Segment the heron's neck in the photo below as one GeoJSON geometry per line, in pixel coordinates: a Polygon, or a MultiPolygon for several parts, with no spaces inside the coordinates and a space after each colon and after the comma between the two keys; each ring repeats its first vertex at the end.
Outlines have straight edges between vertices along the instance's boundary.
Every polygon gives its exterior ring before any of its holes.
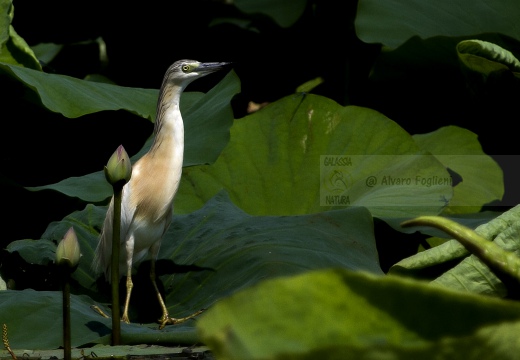
{"type": "Polygon", "coordinates": [[[157,112],[154,133],[154,140],[150,150],[153,155],[166,152],[173,158],[180,158],[182,161],[184,145],[184,131],[183,120],[181,115],[179,103],[183,87],[177,84],[166,83],[161,87],[160,95],[157,107],[157,112]]]}

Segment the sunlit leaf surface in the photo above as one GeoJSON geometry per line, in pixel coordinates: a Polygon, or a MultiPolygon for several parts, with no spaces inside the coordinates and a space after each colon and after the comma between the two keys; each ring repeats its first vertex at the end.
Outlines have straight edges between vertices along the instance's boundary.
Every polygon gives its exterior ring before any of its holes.
{"type": "Polygon", "coordinates": [[[353,272],[342,269],[330,269],[266,281],[220,302],[201,317],[198,326],[202,339],[214,352],[217,358],[232,359],[280,359],[284,358],[305,359],[349,359],[370,358],[401,359],[405,358],[438,359],[479,359],[484,354],[493,354],[492,358],[513,359],[519,348],[518,341],[510,341],[511,337],[490,336],[494,331],[504,334],[508,331],[519,328],[520,307],[518,303],[450,291],[430,286],[421,282],[406,280],[391,276],[383,277],[353,272]]]}

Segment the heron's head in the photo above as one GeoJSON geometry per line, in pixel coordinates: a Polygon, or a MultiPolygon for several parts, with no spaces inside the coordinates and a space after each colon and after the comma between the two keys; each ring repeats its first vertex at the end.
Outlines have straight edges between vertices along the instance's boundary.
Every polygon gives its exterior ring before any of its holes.
{"type": "Polygon", "coordinates": [[[168,70],[166,75],[169,80],[174,81],[186,86],[194,80],[219,70],[230,63],[224,62],[214,62],[202,63],[198,61],[192,60],[180,60],[172,64],[168,70]]]}

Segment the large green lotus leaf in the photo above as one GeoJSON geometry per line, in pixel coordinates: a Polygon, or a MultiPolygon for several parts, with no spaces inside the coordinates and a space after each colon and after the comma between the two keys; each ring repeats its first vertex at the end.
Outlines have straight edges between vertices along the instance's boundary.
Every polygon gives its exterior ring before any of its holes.
{"type": "Polygon", "coordinates": [[[3,62],[19,66],[23,66],[38,70],[41,70],[41,66],[33,51],[28,45],[23,38],[18,35],[11,24],[14,16],[14,7],[11,0],[0,0],[0,63],[3,62]]]}
{"type": "Polygon", "coordinates": [[[29,264],[45,265],[49,264],[55,261],[56,256],[55,254],[56,248],[56,244],[50,241],[44,240],[39,240],[26,239],[22,240],[15,240],[8,244],[6,250],[12,253],[14,252],[18,252],[26,262],[31,263],[29,264]]]}
{"type": "Polygon", "coordinates": [[[509,51],[493,43],[476,39],[472,39],[470,40],[465,40],[458,43],[456,48],[458,57],[465,68],[479,73],[485,76],[489,76],[492,72],[500,72],[505,70],[509,70],[518,73],[520,72],[520,61],[509,51]]]}
{"type": "MultiPolygon", "coordinates": [[[[445,243],[402,260],[390,268],[390,273],[400,274],[412,276],[421,276],[427,269],[432,270],[439,266],[443,268],[442,274],[432,279],[433,283],[454,289],[488,295],[503,297],[507,295],[507,291],[504,285],[476,256],[472,255],[456,240],[450,240],[445,243]]],[[[520,255],[520,204],[487,223],[476,227],[475,232],[485,238],[493,241],[502,248],[520,255]]]]}
{"type": "MultiPolygon", "coordinates": [[[[70,197],[76,197],[85,201],[95,203],[102,202],[113,195],[113,189],[108,182],[107,183],[103,170],[80,177],[70,177],[59,182],[58,183],[34,187],[27,187],[25,188],[31,191],[50,190],[54,190],[64,194],[70,197]]],[[[134,157],[132,157],[130,161],[134,162],[134,157]]]]}
{"type": "Polygon", "coordinates": [[[517,20],[520,15],[520,4],[514,0],[500,0],[491,2],[487,0],[458,0],[455,6],[453,1],[445,0],[430,2],[418,0],[359,0],[355,23],[356,33],[361,40],[368,43],[380,43],[393,48],[398,46],[413,36],[427,38],[439,35],[450,36],[462,36],[475,34],[496,32],[520,39],[520,25],[517,20]]]}
{"type": "Polygon", "coordinates": [[[187,213],[201,207],[208,200],[223,188],[228,191],[233,202],[248,213],[258,215],[288,215],[312,213],[348,206],[366,206],[374,216],[391,217],[440,212],[452,195],[450,178],[446,170],[435,157],[420,150],[410,135],[394,122],[376,111],[361,107],[351,106],[344,107],[329,99],[315,95],[294,94],[272,103],[260,111],[236,121],[231,129],[231,141],[213,165],[184,168],[183,176],[175,204],[177,211],[187,213]]]}
{"type": "Polygon", "coordinates": [[[507,330],[520,329],[520,303],[451,291],[423,283],[391,276],[385,277],[339,269],[328,269],[309,272],[295,276],[268,280],[221,301],[200,318],[197,326],[203,342],[210,347],[218,359],[395,359],[481,359],[484,352],[500,355],[492,359],[514,359],[520,349],[518,341],[509,342],[512,336],[487,338],[494,330],[502,334],[507,330]]]}
{"type": "MultiPolygon", "coordinates": [[[[7,325],[9,342],[11,349],[35,349],[56,348],[63,345],[62,330],[62,292],[38,291],[28,289],[23,291],[8,290],[0,292],[0,301],[2,305],[0,309],[0,315],[3,323],[7,325]],[[31,326],[26,326],[28,321],[31,326]]],[[[102,318],[89,307],[95,303],[85,296],[72,296],[71,304],[72,346],[78,346],[96,340],[100,337],[93,329],[89,329],[89,323],[100,329],[106,334],[110,332],[111,320],[102,318]]]]}
{"type": "Polygon", "coordinates": [[[357,207],[298,216],[251,216],[231,204],[227,195],[219,194],[202,209],[191,214],[179,217],[167,234],[167,239],[162,246],[161,251],[164,256],[176,263],[195,264],[207,270],[184,275],[175,274],[162,277],[164,286],[171,291],[166,295],[166,302],[178,310],[185,308],[184,314],[190,310],[208,306],[218,299],[270,277],[299,273],[306,270],[339,266],[354,270],[363,270],[382,275],[374,240],[372,217],[365,208],[357,207]],[[186,294],[186,300],[179,299],[179,294],[186,294]]]}
{"type": "Polygon", "coordinates": [[[50,74],[4,63],[0,63],[0,71],[5,73],[15,78],[39,96],[43,106],[54,112],[60,113],[66,117],[73,118],[100,111],[123,109],[147,119],[153,119],[155,115],[155,109],[159,90],[151,89],[130,88],[109,84],[92,82],[58,74],[50,74]]]}
{"type": "MultiPolygon", "coordinates": [[[[7,325],[9,345],[13,349],[56,349],[63,346],[62,329],[62,293],[58,291],[36,291],[29,289],[21,291],[11,290],[0,291],[0,316],[2,323],[7,325]]],[[[86,295],[71,295],[71,346],[76,347],[96,343],[109,344],[111,335],[111,319],[103,317],[92,309],[93,304],[99,306],[105,313],[110,314],[109,308],[96,302],[86,295]]],[[[173,327],[176,331],[158,331],[156,326],[150,326],[121,323],[122,341],[130,344],[135,343],[161,344],[162,343],[191,345],[197,342],[198,336],[192,326],[181,325],[173,327]]]]}
{"type": "Polygon", "coordinates": [[[282,27],[289,27],[295,23],[303,13],[307,4],[307,0],[290,0],[286,1],[268,0],[235,0],[233,3],[241,12],[252,14],[261,13],[270,17],[282,27]]]}
{"type": "Polygon", "coordinates": [[[421,149],[426,150],[435,155],[441,163],[461,176],[461,181],[454,188],[454,193],[449,204],[444,210],[443,214],[464,213],[475,213],[480,211],[483,205],[502,198],[504,191],[504,184],[503,173],[499,165],[489,156],[484,153],[476,135],[471,131],[455,126],[447,126],[427,134],[413,135],[414,139],[421,149]]]}
{"type": "MultiPolygon", "coordinates": [[[[300,273],[307,270],[334,267],[362,270],[381,275],[373,231],[372,217],[366,208],[358,207],[329,211],[309,215],[286,217],[248,215],[231,203],[226,193],[220,193],[202,209],[190,214],[176,216],[163,241],[157,264],[157,269],[165,294],[165,300],[171,316],[182,317],[202,308],[207,308],[220,299],[267,278],[300,273]]],[[[70,227],[74,227],[82,253],[78,269],[73,274],[73,293],[86,294],[102,304],[110,302],[110,291],[103,279],[94,274],[90,268],[106,208],[88,205],[83,211],[74,212],[59,222],[51,223],[40,240],[16,242],[16,247],[9,249],[17,252],[27,261],[34,261],[42,247],[37,242],[44,242],[41,264],[47,264],[52,255],[48,255],[50,247],[54,247],[70,227]]],[[[145,323],[144,327],[156,329],[158,325],[152,324],[159,316],[159,305],[151,287],[146,267],[142,265],[134,278],[135,286],[130,318],[145,323]],[[143,276],[146,283],[139,288],[140,280],[143,276]]],[[[178,331],[193,330],[194,323],[187,323],[184,327],[169,326],[162,332],[171,332],[172,340],[179,336],[178,331]]],[[[157,340],[136,336],[132,342],[157,342],[157,340]]],[[[37,318],[40,323],[55,321],[55,317],[37,318]]],[[[12,292],[11,296],[19,296],[18,292],[12,292]]],[[[3,305],[2,311],[10,311],[3,305]]]]}
{"type": "Polygon", "coordinates": [[[3,47],[9,38],[9,27],[13,18],[14,10],[12,3],[12,0],[0,0],[0,43],[3,47]]]}
{"type": "MultiPolygon", "coordinates": [[[[181,108],[185,125],[185,141],[184,166],[189,166],[214,162],[229,140],[229,132],[233,119],[233,115],[230,103],[233,96],[240,91],[240,81],[235,72],[231,71],[222,81],[205,94],[185,92],[181,98],[181,108]]],[[[88,202],[101,202],[112,195],[112,189],[106,181],[102,170],[85,176],[68,178],[54,184],[26,188],[35,191],[49,189],[57,191],[71,197],[76,197],[88,202]]],[[[130,159],[134,163],[147,152],[151,145],[152,139],[151,137],[139,152],[130,159]]],[[[132,98],[138,95],[142,89],[132,89],[112,86],[126,92],[133,93],[132,98]]],[[[149,106],[157,102],[157,91],[153,90],[154,96],[147,100],[149,106]]],[[[125,102],[129,100],[122,97],[120,100],[125,102]]],[[[85,83],[89,81],[78,80],[85,83]]]]}
{"type": "Polygon", "coordinates": [[[185,153],[184,166],[189,166],[212,163],[216,160],[229,141],[230,136],[229,132],[233,122],[234,115],[231,105],[231,101],[234,96],[240,92],[240,80],[235,72],[231,71],[226,77],[209,91],[189,108],[183,111],[183,119],[185,119],[185,153]]]}

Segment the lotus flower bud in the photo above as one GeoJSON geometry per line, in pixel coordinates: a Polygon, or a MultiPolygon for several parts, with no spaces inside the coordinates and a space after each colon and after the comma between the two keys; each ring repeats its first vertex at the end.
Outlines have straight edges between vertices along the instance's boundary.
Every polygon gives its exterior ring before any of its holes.
{"type": "Polygon", "coordinates": [[[71,226],[63,238],[58,245],[56,251],[56,263],[61,266],[68,266],[73,272],[77,267],[81,256],[79,244],[75,231],[71,226]]]}
{"type": "Polygon", "coordinates": [[[106,180],[112,185],[122,182],[123,184],[128,182],[130,180],[132,171],[132,166],[129,157],[127,153],[122,145],[120,145],[110,158],[107,164],[104,169],[106,180]]]}

